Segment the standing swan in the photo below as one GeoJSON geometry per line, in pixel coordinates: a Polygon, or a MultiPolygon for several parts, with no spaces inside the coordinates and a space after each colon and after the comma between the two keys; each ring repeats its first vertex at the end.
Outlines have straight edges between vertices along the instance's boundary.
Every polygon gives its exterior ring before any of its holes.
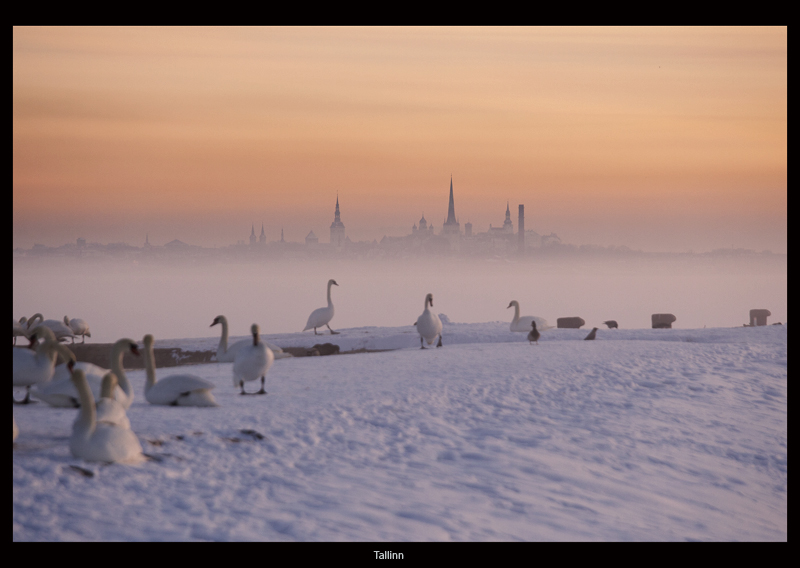
{"type": "Polygon", "coordinates": [[[241,386],[241,395],[250,394],[267,394],[264,388],[265,376],[274,361],[274,356],[271,350],[259,340],[259,334],[260,328],[256,323],[251,326],[253,338],[252,344],[241,349],[237,352],[233,367],[233,382],[234,386],[241,386]],[[244,382],[258,379],[261,378],[261,389],[255,393],[246,393],[244,389],[244,382]]]}
{"type": "MultiPolygon", "coordinates": [[[[53,381],[44,385],[38,385],[32,392],[34,397],[56,407],[77,407],[82,403],[70,375],[64,366],[58,365],[53,376],[53,381]]],[[[137,345],[132,339],[124,338],[117,341],[113,346],[111,352],[111,371],[117,376],[118,386],[115,390],[115,399],[121,403],[125,409],[129,408],[134,398],[134,393],[131,385],[126,376],[122,363],[125,352],[131,351],[136,357],[140,355],[137,345]]],[[[99,398],[103,377],[109,370],[89,363],[82,362],[74,364],[76,368],[80,368],[84,373],[84,377],[95,398],[99,398]]]]}
{"type": "Polygon", "coordinates": [[[91,337],[90,329],[87,323],[83,319],[77,318],[69,319],[67,315],[64,318],[64,324],[70,328],[74,334],[73,339],[73,344],[74,342],[75,336],[82,336],[82,343],[85,343],[85,336],[91,337]]]}
{"type": "Polygon", "coordinates": [[[218,406],[210,390],[217,385],[207,380],[192,374],[179,374],[171,375],[157,381],[153,343],[155,338],[149,334],[143,337],[145,363],[147,379],[145,387],[145,397],[149,403],[159,405],[184,406],[218,406]]]}
{"type": "Polygon", "coordinates": [[[315,335],[318,335],[317,330],[318,327],[327,326],[332,335],[340,333],[332,330],[328,324],[332,319],[334,315],[334,307],[331,298],[331,285],[338,285],[335,280],[330,279],[327,284],[327,307],[319,308],[315,310],[310,314],[306,326],[303,331],[313,328],[315,335]]]}
{"type": "Polygon", "coordinates": [[[510,331],[515,332],[527,332],[531,330],[531,322],[535,321],[539,331],[543,331],[549,329],[550,327],[545,319],[535,316],[526,316],[520,317],[520,307],[518,301],[512,299],[507,308],[515,307],[515,314],[510,326],[510,331]]]}
{"type": "Polygon", "coordinates": [[[97,421],[97,411],[95,407],[95,401],[83,370],[76,367],[73,371],[71,378],[79,394],[81,403],[78,415],[73,424],[72,433],[69,444],[70,450],[73,456],[89,461],[106,462],[125,462],[132,463],[144,460],[140,443],[133,431],[111,423],[97,421]]]}
{"type": "MultiPolygon", "coordinates": [[[[228,347],[228,323],[227,319],[224,315],[220,315],[215,318],[210,327],[219,324],[222,326],[222,333],[216,354],[216,358],[218,362],[234,362],[236,351],[242,347],[251,344],[249,339],[240,340],[228,347]]],[[[281,358],[291,357],[292,355],[283,351],[280,347],[269,342],[263,341],[272,352],[276,359],[281,358]]]]}
{"type": "Polygon", "coordinates": [[[433,306],[432,293],[426,294],[424,311],[419,317],[415,324],[420,335],[421,348],[424,349],[423,340],[427,341],[428,345],[432,345],[438,334],[439,340],[437,347],[442,347],[442,324],[438,316],[428,308],[433,306]]]}

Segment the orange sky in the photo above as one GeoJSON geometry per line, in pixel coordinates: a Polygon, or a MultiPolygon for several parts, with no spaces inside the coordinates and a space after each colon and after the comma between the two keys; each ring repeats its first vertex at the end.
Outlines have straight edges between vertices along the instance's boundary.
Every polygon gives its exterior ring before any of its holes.
{"type": "Polygon", "coordinates": [[[480,231],[502,224],[506,205],[526,204],[526,227],[573,244],[625,245],[646,250],[700,251],[729,246],[787,252],[787,28],[39,28],[17,27],[13,31],[13,246],[59,245],[84,236],[88,241],[142,243],[146,232],[154,245],[177,238],[195,245],[222,246],[248,238],[251,224],[264,224],[269,240],[279,239],[281,226],[289,240],[301,241],[311,229],[327,243],[337,191],[348,236],[360,240],[407,234],[423,213],[438,231],[446,215],[450,175],[454,182],[457,217],[480,231]]]}

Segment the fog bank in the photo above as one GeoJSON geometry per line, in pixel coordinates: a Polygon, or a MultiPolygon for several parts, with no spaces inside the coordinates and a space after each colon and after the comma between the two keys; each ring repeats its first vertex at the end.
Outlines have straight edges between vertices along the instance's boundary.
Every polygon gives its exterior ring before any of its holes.
{"type": "MultiPolygon", "coordinates": [[[[326,304],[325,289],[329,277],[339,282],[331,291],[336,313],[330,325],[334,329],[367,326],[399,326],[412,324],[423,309],[425,294],[434,295],[434,309],[454,322],[471,323],[512,320],[514,309],[506,309],[511,300],[519,301],[523,315],[541,316],[554,326],[558,317],[578,316],[586,320],[586,330],[609,319],[617,320],[621,328],[650,328],[650,314],[666,312],[677,316],[674,328],[737,327],[747,322],[750,308],[768,308],[772,313],[768,323],[786,322],[787,298],[787,257],[754,255],[742,258],[685,257],[643,260],[639,258],[537,261],[442,259],[387,261],[324,260],[320,261],[283,260],[244,264],[222,263],[193,264],[177,262],[160,265],[93,259],[13,259],[13,314],[16,319],[41,311],[47,319],[84,318],[92,328],[91,342],[112,342],[124,336],[139,340],[147,332],[159,339],[219,336],[219,327],[209,328],[215,316],[222,314],[229,318],[231,336],[245,336],[253,322],[260,324],[264,334],[301,332],[311,311],[326,304]]],[[[309,345],[317,342],[309,330],[309,345]]]]}

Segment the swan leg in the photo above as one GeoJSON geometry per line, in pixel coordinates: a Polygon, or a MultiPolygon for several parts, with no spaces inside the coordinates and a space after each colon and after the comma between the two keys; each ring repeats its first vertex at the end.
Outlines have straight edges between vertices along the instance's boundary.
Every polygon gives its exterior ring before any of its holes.
{"type": "Polygon", "coordinates": [[[267,394],[267,392],[264,387],[265,379],[265,378],[263,375],[261,378],[261,389],[256,393],[254,394],[267,394]]]}
{"type": "Polygon", "coordinates": [[[325,325],[327,326],[331,333],[332,334],[339,334],[339,332],[334,332],[336,331],[332,330],[328,324],[325,325]]]}
{"type": "Polygon", "coordinates": [[[314,331],[315,335],[319,335],[316,330],[318,328],[314,327],[314,331]]]}
{"type": "Polygon", "coordinates": [[[424,338],[420,337],[420,341],[421,349],[424,349],[423,339],[424,338]]]}
{"type": "Polygon", "coordinates": [[[440,347],[442,347],[442,336],[443,335],[439,334],[439,340],[437,344],[437,348],[440,347]]]}

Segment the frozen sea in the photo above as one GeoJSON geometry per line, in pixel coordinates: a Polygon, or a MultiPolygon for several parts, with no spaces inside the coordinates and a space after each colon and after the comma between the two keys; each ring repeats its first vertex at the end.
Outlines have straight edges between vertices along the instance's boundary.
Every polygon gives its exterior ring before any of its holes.
{"type": "MultiPolygon", "coordinates": [[[[332,341],[344,352],[361,348],[390,350],[348,355],[278,359],[267,375],[267,396],[240,396],[232,383],[232,363],[215,363],[180,367],[216,383],[217,408],[156,407],[144,400],[144,371],[127,371],[137,396],[127,414],[150,460],[134,465],[87,463],[70,455],[68,441],[77,410],[52,408],[41,402],[12,409],[20,431],[13,448],[13,541],[787,541],[787,328],[783,325],[749,328],[598,330],[596,341],[583,341],[589,330],[549,329],[535,346],[522,333],[510,333],[507,322],[444,324],[443,348],[421,350],[414,326],[346,328],[339,335],[314,337],[312,332],[264,336],[280,346],[303,346],[332,341]]],[[[156,348],[214,349],[219,338],[209,332],[209,338],[157,339],[156,348]]],[[[174,367],[157,370],[159,378],[179,371],[174,367]]]]}

